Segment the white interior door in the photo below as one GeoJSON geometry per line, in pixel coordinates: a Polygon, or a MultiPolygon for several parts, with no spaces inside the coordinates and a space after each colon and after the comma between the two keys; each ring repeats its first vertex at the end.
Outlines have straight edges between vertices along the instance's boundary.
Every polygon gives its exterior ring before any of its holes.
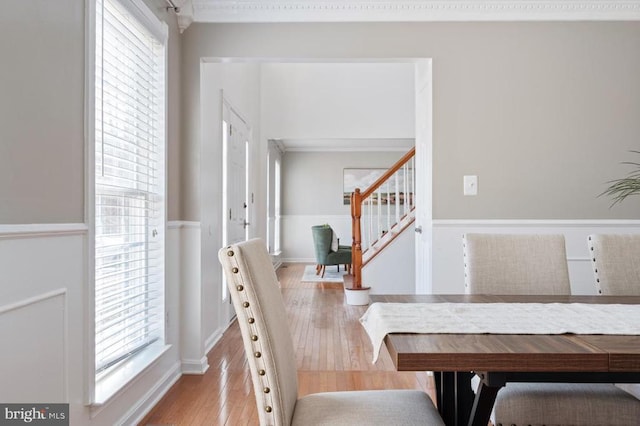
{"type": "Polygon", "coordinates": [[[416,266],[416,292],[420,294],[428,294],[432,292],[432,205],[432,68],[430,59],[417,61],[415,76],[416,100],[415,104],[416,110],[416,218],[415,226],[416,232],[415,244],[416,266]]]}
{"type": "MultiPolygon", "coordinates": [[[[246,240],[248,235],[249,218],[248,181],[248,173],[249,127],[245,121],[225,102],[223,106],[223,186],[223,214],[223,245],[226,245],[246,240]]],[[[222,288],[222,298],[226,313],[223,313],[225,319],[230,320],[234,314],[230,304],[230,300],[226,283],[222,288]]]]}

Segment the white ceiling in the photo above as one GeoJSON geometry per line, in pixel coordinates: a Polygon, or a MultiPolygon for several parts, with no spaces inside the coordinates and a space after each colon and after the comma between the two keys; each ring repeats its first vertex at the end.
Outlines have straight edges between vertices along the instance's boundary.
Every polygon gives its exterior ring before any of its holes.
{"type": "Polygon", "coordinates": [[[545,1],[515,0],[484,1],[478,0],[414,0],[410,1],[398,0],[245,0],[166,0],[179,7],[178,19],[182,31],[193,22],[222,23],[292,22],[394,22],[427,21],[552,21],[556,20],[571,21],[606,20],[640,20],[640,1],[600,0],[549,0],[545,1]]]}

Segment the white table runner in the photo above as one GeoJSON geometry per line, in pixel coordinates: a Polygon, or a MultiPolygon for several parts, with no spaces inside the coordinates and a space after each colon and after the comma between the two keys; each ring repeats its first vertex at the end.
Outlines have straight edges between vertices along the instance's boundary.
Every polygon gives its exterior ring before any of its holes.
{"type": "Polygon", "coordinates": [[[595,334],[640,335],[640,305],[611,304],[553,303],[373,303],[367,310],[360,320],[371,340],[373,347],[373,362],[376,362],[385,334],[396,333],[507,334],[595,334]]]}

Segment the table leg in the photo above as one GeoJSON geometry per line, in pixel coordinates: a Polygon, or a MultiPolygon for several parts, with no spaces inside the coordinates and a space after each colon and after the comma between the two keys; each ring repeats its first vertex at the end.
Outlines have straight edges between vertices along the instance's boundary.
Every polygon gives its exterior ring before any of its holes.
{"type": "Polygon", "coordinates": [[[478,386],[468,420],[468,426],[485,426],[488,424],[498,391],[506,384],[506,376],[501,373],[478,373],[481,380],[478,386]]]}
{"type": "Polygon", "coordinates": [[[455,426],[455,394],[454,389],[455,377],[453,372],[434,372],[435,383],[436,387],[436,397],[438,410],[443,420],[446,425],[455,426]]]}
{"type": "Polygon", "coordinates": [[[466,425],[468,422],[471,415],[474,402],[475,395],[471,386],[471,380],[475,373],[467,372],[456,372],[456,413],[457,417],[456,425],[466,425]]]}
{"type": "Polygon", "coordinates": [[[469,372],[434,372],[434,376],[436,388],[436,402],[440,414],[446,425],[455,426],[466,425],[470,415],[474,400],[474,395],[470,383],[471,378],[473,374],[469,372]]]}
{"type": "Polygon", "coordinates": [[[493,387],[487,386],[481,383],[479,386],[468,421],[468,426],[486,426],[489,422],[496,397],[500,387],[493,387]]]}

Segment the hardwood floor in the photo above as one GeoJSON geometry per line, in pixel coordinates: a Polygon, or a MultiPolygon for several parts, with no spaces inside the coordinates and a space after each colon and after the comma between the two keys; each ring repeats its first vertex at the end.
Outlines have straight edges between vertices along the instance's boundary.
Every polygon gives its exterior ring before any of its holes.
{"type": "MultiPolygon", "coordinates": [[[[434,398],[433,380],[426,373],[396,372],[384,345],[377,363],[371,364],[372,350],[370,342],[358,320],[367,307],[344,305],[342,284],[330,283],[300,283],[305,264],[288,264],[278,269],[277,273],[282,289],[296,352],[300,396],[311,393],[327,391],[377,389],[422,389],[434,398]]],[[[179,380],[140,424],[149,426],[166,425],[258,425],[258,420],[251,382],[238,326],[235,321],[208,355],[209,369],[204,375],[183,375],[179,380]]]]}

